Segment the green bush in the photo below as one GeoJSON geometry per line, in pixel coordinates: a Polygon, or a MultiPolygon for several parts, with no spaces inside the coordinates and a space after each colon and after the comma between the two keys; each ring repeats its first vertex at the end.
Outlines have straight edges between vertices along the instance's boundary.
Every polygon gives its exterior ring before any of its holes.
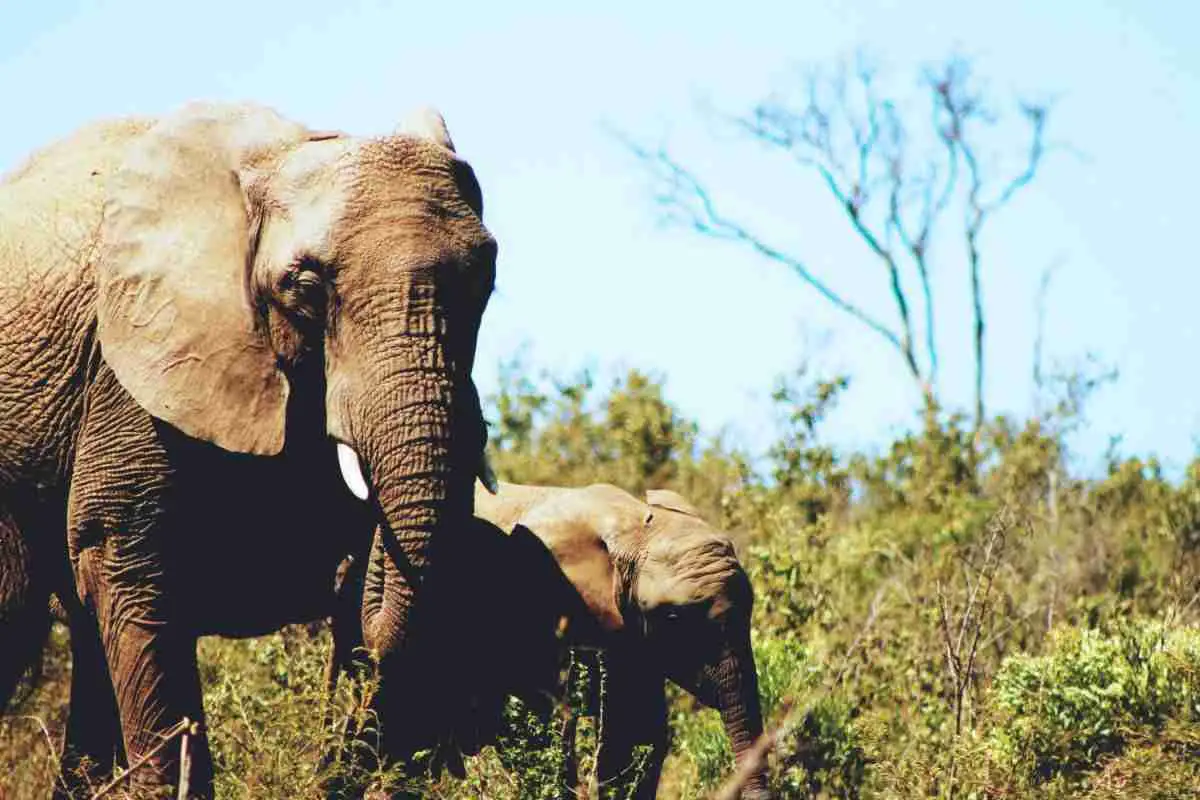
{"type": "Polygon", "coordinates": [[[1160,623],[1139,622],[1116,625],[1111,632],[1067,628],[1056,631],[1049,652],[1041,656],[1015,655],[1003,662],[991,690],[998,715],[991,737],[996,758],[1036,783],[1089,770],[1106,757],[1120,753],[1132,743],[1160,740],[1168,728],[1187,731],[1194,740],[1200,732],[1200,631],[1189,628],[1170,628],[1160,623]]]}
{"type": "MultiPolygon", "coordinates": [[[[1153,458],[1110,453],[1099,475],[1080,471],[1067,443],[1079,426],[1088,383],[1067,381],[1065,399],[1030,419],[993,418],[977,430],[960,415],[931,406],[893,439],[856,452],[824,442],[821,428],[849,383],[798,373],[775,387],[779,427],[775,441],[758,452],[743,452],[682,414],[654,375],[631,370],[602,385],[589,376],[531,378],[519,360],[505,368],[500,392],[488,402],[492,456],[501,479],[572,486],[605,480],[637,493],[651,487],[676,489],[733,536],[755,589],[754,636],[766,720],[787,725],[770,760],[770,784],[782,797],[929,797],[1164,798],[1200,796],[1200,730],[1197,691],[1200,560],[1200,457],[1174,482],[1153,458]],[[978,644],[959,701],[947,641],[978,644]],[[1004,507],[1012,512],[1001,556],[987,563],[992,518],[1004,507]]],[[[357,695],[344,684],[331,704],[323,698],[322,673],[329,638],[290,631],[252,641],[205,639],[199,650],[220,796],[319,798],[323,779],[350,771],[381,786],[401,783],[396,770],[375,774],[345,763],[322,767],[319,760],[344,723],[363,714],[357,695]]],[[[467,778],[407,781],[409,788],[448,799],[549,797],[561,781],[560,717],[538,718],[513,702],[504,739],[467,761],[467,778]]],[[[0,720],[0,796],[43,797],[55,770],[50,745],[62,733],[69,682],[69,655],[64,632],[55,628],[43,684],[16,713],[0,720]]],[[[719,717],[676,689],[669,693],[673,742],[660,785],[662,798],[699,798],[727,777],[733,762],[719,717]]],[[[595,743],[595,725],[586,717],[579,722],[579,773],[586,776],[595,743]]]]}

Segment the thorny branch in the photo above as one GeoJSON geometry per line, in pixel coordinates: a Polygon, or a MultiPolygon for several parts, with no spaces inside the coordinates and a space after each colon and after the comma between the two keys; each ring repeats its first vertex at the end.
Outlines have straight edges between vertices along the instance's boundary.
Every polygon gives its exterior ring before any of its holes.
{"type": "Polygon", "coordinates": [[[56,746],[52,737],[44,721],[39,717],[32,715],[22,715],[15,718],[29,720],[37,724],[47,745],[51,763],[54,764],[54,776],[56,781],[59,777],[59,766],[57,761],[54,757],[56,752],[56,746]]]}
{"type": "Polygon", "coordinates": [[[850,669],[853,662],[853,657],[862,643],[873,627],[881,608],[881,604],[888,591],[893,588],[898,581],[894,578],[879,586],[869,605],[868,613],[866,618],[855,638],[851,643],[843,659],[843,664],[834,682],[841,685],[850,669]]]}
{"type": "Polygon", "coordinates": [[[160,752],[176,738],[182,738],[179,785],[180,797],[187,797],[189,777],[188,773],[189,757],[188,739],[199,734],[200,724],[185,717],[170,729],[161,735],[158,743],[148,751],[144,753],[125,770],[111,780],[92,796],[92,800],[98,800],[111,792],[132,776],[138,770],[150,762],[160,752]]]}
{"type": "Polygon", "coordinates": [[[974,667],[994,579],[1002,561],[1008,533],[1013,523],[1012,512],[1006,505],[989,524],[980,565],[966,565],[979,573],[975,581],[971,581],[969,575],[965,579],[967,600],[957,624],[957,632],[952,631],[953,625],[943,584],[938,580],[937,589],[939,609],[939,624],[946,653],[947,666],[954,685],[954,704],[956,720],[955,735],[961,733],[963,699],[973,680],[974,667]]]}

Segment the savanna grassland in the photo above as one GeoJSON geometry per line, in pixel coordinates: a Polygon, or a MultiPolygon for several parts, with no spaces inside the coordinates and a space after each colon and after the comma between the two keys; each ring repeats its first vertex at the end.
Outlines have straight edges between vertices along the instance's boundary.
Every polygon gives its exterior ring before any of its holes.
{"type": "MultiPolygon", "coordinates": [[[[767,451],[750,453],[703,434],[668,401],[661,381],[636,371],[599,388],[587,376],[534,379],[521,363],[504,370],[501,391],[489,402],[494,463],[502,480],[572,485],[608,480],[633,492],[665,486],[684,493],[711,520],[733,533],[756,588],[755,646],[765,713],[780,734],[771,761],[771,783],[781,797],[1178,798],[1200,796],[1200,459],[1177,482],[1165,479],[1157,463],[1111,450],[1102,469],[1083,472],[1067,447],[1096,385],[1076,376],[1060,381],[1044,413],[1025,420],[990,418],[977,430],[962,417],[929,407],[910,432],[867,453],[842,451],[825,442],[821,426],[850,382],[801,373],[777,386],[778,432],[767,451]]],[[[316,626],[247,641],[204,640],[201,647],[203,676],[221,798],[317,797],[320,754],[355,707],[344,687],[327,717],[322,678],[329,634],[316,626]]],[[[62,731],[69,673],[65,631],[55,629],[40,686],[0,726],[0,772],[5,798],[43,797],[55,762],[47,742],[62,731]]],[[[556,797],[557,751],[554,732],[540,726],[513,702],[504,739],[467,762],[467,780],[433,779],[414,789],[439,797],[556,797]]],[[[672,691],[672,747],[659,796],[704,797],[727,777],[732,763],[718,716],[672,691]]],[[[584,773],[594,732],[585,720],[581,747],[584,773]]]]}

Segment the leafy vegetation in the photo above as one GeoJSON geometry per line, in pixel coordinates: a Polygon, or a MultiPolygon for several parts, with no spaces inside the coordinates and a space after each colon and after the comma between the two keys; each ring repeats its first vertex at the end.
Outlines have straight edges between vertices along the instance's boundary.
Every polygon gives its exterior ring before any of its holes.
{"type": "MultiPolygon", "coordinates": [[[[1048,412],[1025,421],[993,417],[977,430],[962,417],[930,405],[910,431],[875,453],[842,452],[821,439],[822,424],[850,384],[844,377],[821,381],[802,371],[776,387],[780,430],[766,452],[749,453],[707,436],[668,401],[661,379],[633,370],[604,388],[588,375],[536,378],[518,361],[504,369],[501,390],[489,403],[494,463],[503,480],[564,485],[609,481],[635,492],[664,486],[684,493],[710,519],[733,533],[756,590],[754,642],[767,720],[784,727],[770,763],[772,785],[781,797],[1191,797],[1200,787],[1200,460],[1177,483],[1166,479],[1158,462],[1111,452],[1101,475],[1085,476],[1072,466],[1068,434],[1083,422],[1088,382],[1069,380],[1048,412]]],[[[358,710],[347,687],[330,705],[322,695],[327,633],[299,628],[254,641],[203,641],[202,669],[222,798],[318,796],[320,752],[358,710]]],[[[443,776],[412,787],[444,797],[550,797],[562,778],[560,714],[541,721],[513,701],[504,738],[468,762],[465,782],[443,776]]],[[[68,671],[64,634],[56,630],[43,684],[17,713],[0,721],[0,774],[6,775],[5,798],[40,797],[54,767],[40,721],[53,736],[62,728],[68,671]]],[[[663,797],[702,797],[728,776],[732,761],[717,715],[671,689],[672,749],[660,788],[663,797]]],[[[586,776],[595,732],[587,718],[580,722],[580,774],[586,776]]],[[[584,709],[582,689],[571,705],[584,709]]]]}

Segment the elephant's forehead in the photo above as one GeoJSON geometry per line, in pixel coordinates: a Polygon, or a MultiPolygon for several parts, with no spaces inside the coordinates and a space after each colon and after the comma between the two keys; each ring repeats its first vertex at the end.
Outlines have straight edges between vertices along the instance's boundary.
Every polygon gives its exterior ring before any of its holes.
{"type": "Polygon", "coordinates": [[[449,152],[428,142],[410,137],[399,136],[362,141],[353,153],[354,177],[360,190],[373,197],[385,196],[399,201],[422,200],[428,209],[440,216],[445,214],[476,216],[470,207],[458,174],[455,169],[456,160],[449,152]]]}
{"type": "MultiPolygon", "coordinates": [[[[287,261],[290,251],[303,250],[317,257],[328,258],[334,246],[332,235],[337,223],[345,214],[348,197],[348,175],[356,145],[352,139],[336,139],[308,143],[291,152],[270,177],[270,189],[263,192],[263,199],[272,218],[286,229],[286,235],[274,237],[274,243],[286,251],[278,256],[287,261]]],[[[273,244],[269,235],[265,245],[273,244]]]]}
{"type": "Polygon", "coordinates": [[[369,259],[370,254],[403,248],[412,261],[456,261],[493,240],[473,206],[481,203],[476,185],[468,167],[431,144],[401,137],[396,139],[364,141],[353,154],[350,185],[345,208],[342,243],[346,260],[369,259]]]}
{"type": "Polygon", "coordinates": [[[680,533],[658,532],[648,540],[646,556],[642,563],[639,575],[639,598],[645,608],[667,603],[680,605],[710,599],[723,593],[728,582],[740,569],[733,547],[728,539],[710,532],[680,533]]]}
{"type": "Polygon", "coordinates": [[[721,530],[712,526],[702,519],[693,515],[663,508],[653,508],[653,515],[650,524],[651,535],[646,543],[649,551],[658,558],[681,561],[700,556],[704,558],[721,557],[735,558],[735,550],[730,537],[721,530]]]}
{"type": "Polygon", "coordinates": [[[278,186],[294,192],[319,191],[326,190],[338,180],[345,180],[351,177],[355,154],[361,149],[361,141],[345,137],[307,142],[291,151],[280,163],[273,176],[278,186]]]}

